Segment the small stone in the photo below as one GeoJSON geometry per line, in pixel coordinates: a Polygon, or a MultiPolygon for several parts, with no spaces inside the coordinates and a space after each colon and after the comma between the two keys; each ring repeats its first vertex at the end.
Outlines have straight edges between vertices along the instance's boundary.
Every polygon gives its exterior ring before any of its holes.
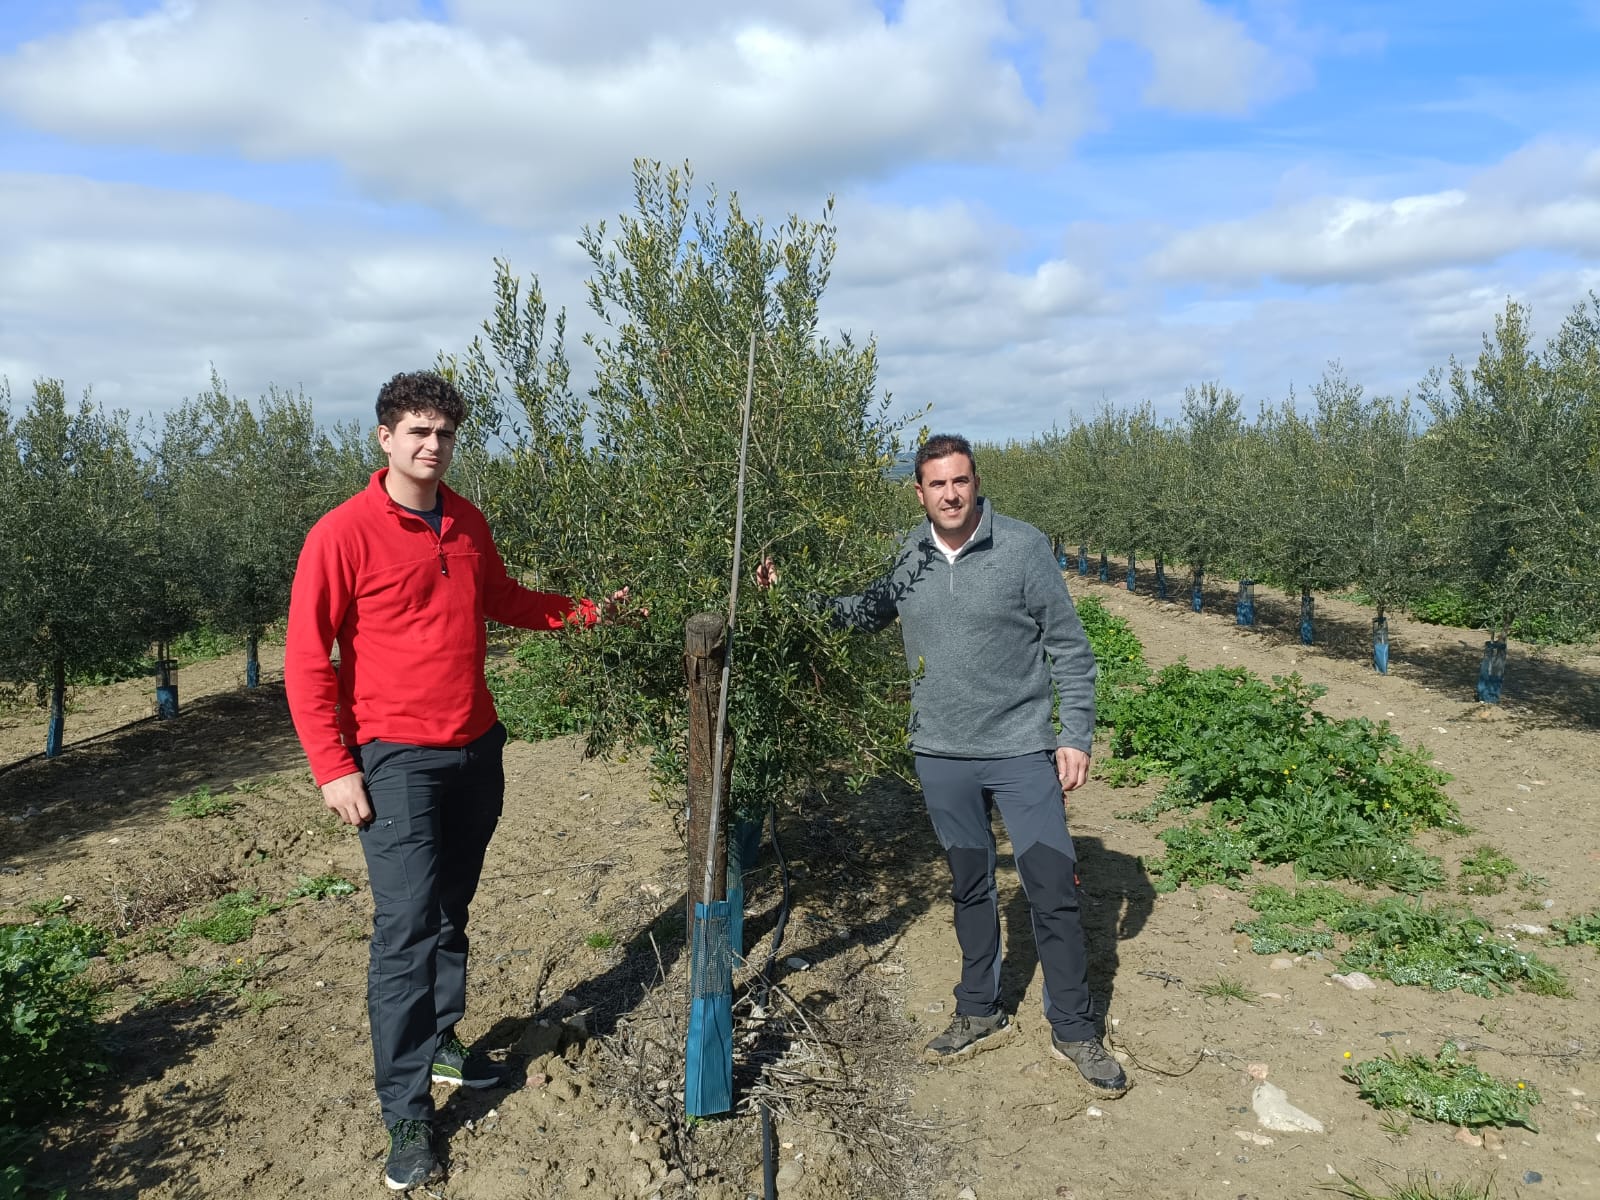
{"type": "Polygon", "coordinates": [[[1259,1147],[1264,1147],[1273,1144],[1274,1139],[1264,1134],[1254,1131],[1237,1129],[1233,1131],[1236,1137],[1259,1147]]]}
{"type": "Polygon", "coordinates": [[[1056,1188],[1055,1195],[1059,1200],[1076,1200],[1076,1194],[1073,1188],[1066,1185],[1061,1185],[1056,1188]]]}
{"type": "Polygon", "coordinates": [[[926,1005],[924,1011],[928,1013],[942,1013],[945,1009],[945,1003],[941,1001],[934,1001],[926,1005]]]}
{"type": "Polygon", "coordinates": [[[1358,971],[1345,974],[1334,973],[1331,978],[1343,986],[1353,991],[1373,990],[1378,986],[1368,975],[1358,971]]]}
{"type": "Polygon", "coordinates": [[[1252,1096],[1252,1105],[1259,1124],[1264,1128],[1278,1132],[1325,1132],[1321,1121],[1290,1104],[1284,1090],[1269,1082],[1262,1082],[1257,1085],[1252,1096]]]}
{"type": "Polygon", "coordinates": [[[1554,905],[1554,900],[1546,898],[1540,902],[1540,907],[1547,911],[1553,909],[1554,905]]]}
{"type": "Polygon", "coordinates": [[[879,973],[887,975],[901,975],[905,974],[905,967],[899,964],[890,962],[881,962],[876,966],[879,973]]]}
{"type": "Polygon", "coordinates": [[[1258,994],[1259,998],[1275,1000],[1283,1000],[1283,994],[1276,992],[1263,992],[1258,994]]]}
{"type": "Polygon", "coordinates": [[[790,969],[796,971],[806,971],[811,969],[811,963],[804,959],[797,956],[786,958],[785,965],[790,969]]]}
{"type": "Polygon", "coordinates": [[[977,1200],[975,1189],[969,1185],[962,1188],[956,1195],[956,1200],[977,1200]]]}
{"type": "Polygon", "coordinates": [[[1547,931],[1546,927],[1540,925],[1527,923],[1513,923],[1506,926],[1508,930],[1529,935],[1544,935],[1547,931]]]}
{"type": "Polygon", "coordinates": [[[1275,971],[1290,970],[1294,964],[1292,959],[1285,957],[1279,957],[1271,960],[1268,968],[1275,971]]]}
{"type": "Polygon", "coordinates": [[[1019,1074],[1031,1078],[1044,1077],[1052,1073],[1045,1063],[1038,1059],[1025,1065],[1019,1069],[1019,1074]]]}
{"type": "Polygon", "coordinates": [[[1497,1152],[1504,1148],[1504,1139],[1498,1131],[1487,1127],[1481,1135],[1483,1147],[1492,1152],[1497,1152]]]}
{"type": "Polygon", "coordinates": [[[1586,1094],[1583,1090],[1575,1088],[1567,1088],[1567,1095],[1578,1098],[1583,1098],[1586,1094]]]}
{"type": "Polygon", "coordinates": [[[804,1166],[799,1162],[791,1159],[780,1166],[777,1172],[776,1182],[781,1195],[786,1189],[791,1189],[798,1185],[804,1174],[804,1166]]]}
{"type": "Polygon", "coordinates": [[[1480,1147],[1484,1144],[1483,1139],[1463,1126],[1457,1130],[1454,1136],[1455,1142],[1471,1147],[1480,1147]]]}
{"type": "Polygon", "coordinates": [[[1267,1079],[1269,1072],[1269,1064],[1262,1062],[1251,1062],[1246,1069],[1248,1075],[1257,1082],[1261,1082],[1267,1079]]]}
{"type": "Polygon", "coordinates": [[[121,844],[120,843],[122,839],[119,837],[111,837],[106,839],[106,844],[111,845],[121,844]]]}
{"type": "Polygon", "coordinates": [[[1307,1028],[1310,1033],[1315,1036],[1324,1036],[1326,1032],[1325,1024],[1319,1020],[1313,1019],[1308,1022],[1307,1028]]]}
{"type": "Polygon", "coordinates": [[[1091,1105],[1085,1109],[1085,1115],[1094,1118],[1100,1118],[1105,1116],[1105,1112],[1097,1106],[1091,1105]]]}
{"type": "Polygon", "coordinates": [[[1541,1182],[1543,1177],[1539,1171],[1533,1170],[1526,1170],[1522,1177],[1523,1182],[1529,1184],[1535,1184],[1541,1182]]]}

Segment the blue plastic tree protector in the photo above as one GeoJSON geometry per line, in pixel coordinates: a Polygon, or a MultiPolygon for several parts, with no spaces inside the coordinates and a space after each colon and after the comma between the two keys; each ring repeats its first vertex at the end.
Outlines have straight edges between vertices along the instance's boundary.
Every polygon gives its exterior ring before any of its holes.
{"type": "Polygon", "coordinates": [[[1379,674],[1387,674],[1389,658],[1389,635],[1386,617],[1380,616],[1372,621],[1373,666],[1379,674]]]}
{"type": "Polygon", "coordinates": [[[1068,568],[1069,562],[1067,554],[1063,551],[1058,551],[1056,558],[1059,568],[1064,571],[1068,568]]]}
{"type": "Polygon", "coordinates": [[[1168,600],[1168,586],[1162,557],[1158,555],[1156,559],[1155,570],[1155,583],[1157,599],[1168,600]]]}
{"type": "Polygon", "coordinates": [[[1193,611],[1197,613],[1201,612],[1203,607],[1203,572],[1196,570],[1193,576],[1191,595],[1191,606],[1193,611]]]}
{"type": "Polygon", "coordinates": [[[1506,642],[1502,640],[1486,641],[1476,688],[1477,698],[1483,703],[1496,704],[1500,702],[1506,663],[1506,642]]]}
{"type": "Polygon", "coordinates": [[[1254,593],[1255,585],[1253,580],[1240,580],[1236,605],[1236,622],[1238,626],[1252,627],[1255,622],[1255,598],[1254,593]]]}
{"type": "Polygon", "coordinates": [[[1135,556],[1131,551],[1128,560],[1128,564],[1126,578],[1126,590],[1132,592],[1136,591],[1137,584],[1136,565],[1135,556]]]}
{"type": "Polygon", "coordinates": [[[48,722],[45,754],[46,758],[57,758],[62,752],[64,736],[64,697],[53,697],[48,722]]]}
{"type": "Polygon", "coordinates": [[[1106,553],[1103,550],[1100,555],[1098,566],[1098,579],[1102,582],[1109,582],[1109,566],[1106,553]]]}
{"type": "Polygon", "coordinates": [[[1314,599],[1309,591],[1303,589],[1301,598],[1300,639],[1301,643],[1307,645],[1313,644],[1314,638],[1314,599]]]}
{"type": "Polygon", "coordinates": [[[176,684],[161,684],[156,687],[156,694],[159,719],[166,720],[176,719],[180,715],[178,689],[176,684]]]}
{"type": "Polygon", "coordinates": [[[692,995],[686,1046],[685,1108],[689,1116],[708,1116],[732,1110],[733,1059],[732,1050],[732,956],[729,940],[729,901],[696,902],[694,907],[690,979],[692,995]]]}
{"type": "Polygon", "coordinates": [[[1078,572],[1080,576],[1087,576],[1088,572],[1088,559],[1087,546],[1081,543],[1078,552],[1078,572]]]}
{"type": "Polygon", "coordinates": [[[754,867],[759,857],[763,817],[738,817],[729,826],[727,833],[727,899],[729,907],[729,943],[735,966],[744,964],[743,922],[745,894],[743,884],[745,873],[754,867]]]}
{"type": "Polygon", "coordinates": [[[247,658],[246,663],[246,688],[256,688],[259,684],[259,666],[258,643],[256,638],[252,637],[246,639],[247,658]]]}

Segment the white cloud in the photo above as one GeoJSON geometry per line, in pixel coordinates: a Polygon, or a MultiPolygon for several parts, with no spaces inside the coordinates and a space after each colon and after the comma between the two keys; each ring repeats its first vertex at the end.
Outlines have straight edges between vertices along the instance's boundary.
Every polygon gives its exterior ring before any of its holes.
{"type": "Polygon", "coordinates": [[[1547,250],[1587,257],[1600,256],[1600,149],[1543,141],[1527,147],[1460,187],[1383,199],[1328,195],[1279,206],[1242,219],[1216,223],[1176,234],[1152,258],[1151,265],[1162,277],[1247,285],[1267,277],[1295,283],[1321,284],[1390,278],[1417,271],[1490,262],[1523,250],[1547,250]]]}
{"type": "Polygon", "coordinates": [[[1147,104],[1179,112],[1242,115],[1283,93],[1304,74],[1304,66],[1258,41],[1240,19],[1201,0],[1103,0],[1099,10],[1101,25],[1108,36],[1132,40],[1150,54],[1152,73],[1143,97],[1147,104]]]}
{"type": "MultiPolygon", "coordinates": [[[[803,183],[812,195],[857,178],[880,178],[905,163],[958,158],[986,159],[1045,135],[1050,121],[1071,132],[1089,101],[1072,87],[1082,71],[1054,71],[1051,103],[1037,107],[995,42],[1022,36],[999,1],[907,0],[898,21],[889,22],[866,0],[738,8],[699,1],[687,15],[675,7],[631,2],[619,16],[613,6],[513,5],[504,0],[468,0],[456,7],[468,24],[446,25],[412,18],[364,19],[370,6],[332,1],[170,0],[151,14],[98,21],[25,46],[0,64],[0,107],[34,128],[84,141],[149,145],[176,152],[228,152],[263,161],[332,161],[374,196],[460,208],[512,227],[536,224],[554,206],[616,190],[634,156],[693,161],[705,178],[803,183]]],[[[1081,28],[1057,16],[1047,28],[1065,38],[1081,28]]],[[[1058,46],[1051,64],[1069,61],[1068,47],[1058,46]]]]}

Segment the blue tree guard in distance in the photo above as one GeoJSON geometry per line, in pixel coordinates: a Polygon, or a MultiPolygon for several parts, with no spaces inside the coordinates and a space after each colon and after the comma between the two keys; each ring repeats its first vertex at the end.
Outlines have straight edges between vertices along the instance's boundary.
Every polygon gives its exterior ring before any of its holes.
{"type": "Polygon", "coordinates": [[[1309,591],[1303,589],[1301,599],[1301,613],[1299,631],[1301,643],[1307,645],[1313,644],[1314,638],[1314,599],[1309,591]]]}
{"type": "Polygon", "coordinates": [[[1201,612],[1203,607],[1203,571],[1197,570],[1193,573],[1191,596],[1191,606],[1193,611],[1197,613],[1201,612]]]}
{"type": "Polygon", "coordinates": [[[171,675],[176,664],[173,660],[162,658],[157,663],[158,681],[155,689],[157,703],[158,717],[162,720],[174,720],[180,715],[178,689],[171,675]]]}
{"type": "Polygon", "coordinates": [[[258,640],[254,637],[248,637],[246,641],[246,688],[256,688],[259,684],[260,669],[258,647],[258,640]]]}
{"type": "Polygon", "coordinates": [[[1078,552],[1078,573],[1081,577],[1088,575],[1088,561],[1087,546],[1081,543],[1078,552]]]}
{"type": "Polygon", "coordinates": [[[1377,616],[1372,623],[1373,664],[1376,672],[1387,675],[1389,660],[1389,634],[1386,616],[1377,616]]]}
{"type": "Polygon", "coordinates": [[[1057,551],[1056,558],[1058,568],[1065,572],[1069,565],[1069,559],[1065,551],[1057,551]]]}
{"type": "Polygon", "coordinates": [[[1126,590],[1130,592],[1135,592],[1137,586],[1136,563],[1134,553],[1130,552],[1128,559],[1128,563],[1126,577],[1126,590]]]}
{"type": "Polygon", "coordinates": [[[58,757],[62,751],[64,736],[64,705],[52,703],[47,732],[45,755],[47,759],[58,757]]]}
{"type": "Polygon", "coordinates": [[[1167,600],[1169,595],[1163,559],[1159,554],[1156,559],[1155,570],[1155,583],[1157,599],[1167,600]]]}
{"type": "Polygon", "coordinates": [[[1477,698],[1483,703],[1496,704],[1500,702],[1506,664],[1506,641],[1493,639],[1486,642],[1476,687],[1477,698]]]}
{"type": "Polygon", "coordinates": [[[1098,579],[1102,582],[1109,582],[1109,567],[1106,553],[1103,550],[1100,555],[1098,567],[1098,579]]]}
{"type": "Polygon", "coordinates": [[[1255,622],[1255,584],[1253,580],[1240,580],[1236,605],[1236,622],[1237,626],[1252,627],[1255,622]]]}

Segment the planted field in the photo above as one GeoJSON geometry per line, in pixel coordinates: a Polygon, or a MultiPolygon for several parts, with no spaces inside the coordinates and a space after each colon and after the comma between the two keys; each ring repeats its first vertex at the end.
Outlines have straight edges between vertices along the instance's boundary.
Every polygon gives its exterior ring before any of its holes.
{"type": "MultiPolygon", "coordinates": [[[[1387,678],[1339,643],[1338,628],[1363,629],[1365,610],[1324,600],[1325,648],[1297,644],[1293,607],[1264,598],[1257,630],[1097,584],[1075,585],[1110,617],[1102,710],[1118,723],[1096,747],[1096,781],[1071,801],[1096,993],[1135,1086],[1123,1099],[1097,1102],[1049,1051],[1025,906],[1001,844],[1006,998],[1021,1019],[1010,1043],[954,1067],[924,1066],[915,1051],[948,1020],[956,961],[941,855],[912,792],[886,784],[785,821],[784,846],[795,866],[793,913],[767,996],[743,989],[735,1007],[739,1096],[767,1098],[777,1117],[778,1195],[786,1197],[1250,1197],[1357,1195],[1588,1197],[1600,1194],[1600,914],[1596,657],[1578,649],[1532,655],[1497,708],[1471,704],[1471,633],[1404,623],[1387,678]]],[[[54,761],[23,760],[40,742],[32,714],[7,715],[0,738],[12,768],[0,775],[0,918],[53,939],[55,962],[102,987],[101,1048],[76,1028],[56,1064],[84,1100],[46,1121],[32,1151],[9,1151],[38,1188],[117,1197],[375,1195],[384,1142],[372,1093],[364,998],[368,901],[356,839],[327,819],[305,774],[267,649],[261,690],[235,691],[236,660],[186,674],[184,719],[122,728],[149,701],[120,685],[84,693],[74,721],[88,739],[54,761]]],[[[518,1067],[517,1090],[443,1099],[452,1197],[760,1195],[760,1129],[752,1112],[688,1126],[680,1105],[684,986],[682,847],[639,761],[583,761],[575,738],[509,747],[507,808],[473,913],[474,970],[466,1034],[518,1067]]],[[[750,882],[752,960],[764,960],[778,901],[770,855],[750,882]]],[[[30,1120],[41,1102],[6,1073],[5,1100],[30,1120]]]]}

